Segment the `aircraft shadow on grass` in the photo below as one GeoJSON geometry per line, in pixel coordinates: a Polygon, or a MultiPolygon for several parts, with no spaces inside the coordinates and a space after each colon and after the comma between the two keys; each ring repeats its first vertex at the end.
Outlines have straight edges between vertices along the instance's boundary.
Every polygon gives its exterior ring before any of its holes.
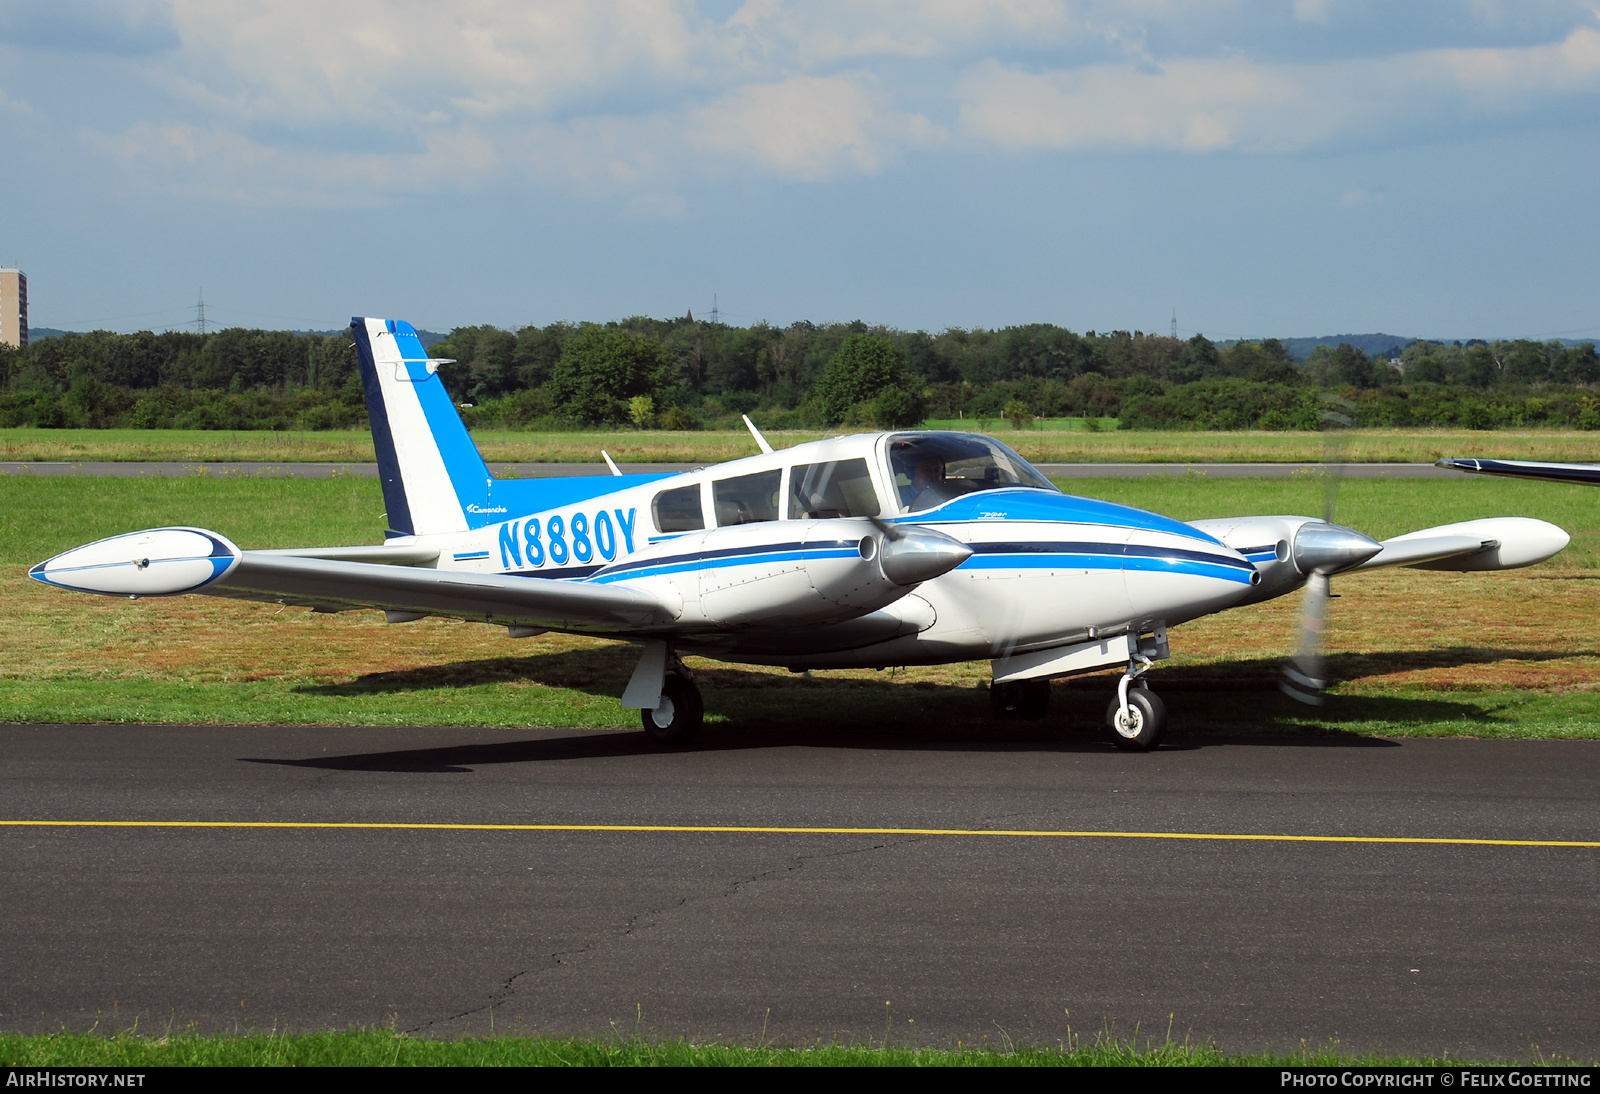
{"type": "MultiPolygon", "coordinates": [[[[467,772],[477,766],[696,751],[724,751],[784,747],[820,747],[887,750],[1109,752],[1113,749],[1100,724],[1115,674],[1083,677],[1056,684],[1049,717],[1040,723],[999,720],[990,715],[985,687],[905,681],[892,672],[875,679],[777,675],[721,665],[699,671],[713,716],[694,745],[669,749],[648,742],[642,734],[584,731],[557,737],[255,762],[339,770],[467,772]]],[[[1162,746],[1164,751],[1240,745],[1283,747],[1399,747],[1369,734],[1369,725],[1450,721],[1489,726],[1505,720],[1478,705],[1441,698],[1334,695],[1319,709],[1293,703],[1277,691],[1281,659],[1264,658],[1164,668],[1152,680],[1175,714],[1177,735],[1162,746]]],[[[462,662],[366,675],[346,684],[303,686],[299,693],[332,696],[388,694],[511,683],[569,689],[611,698],[623,687],[632,662],[621,647],[462,662]]],[[[1337,682],[1402,671],[1495,664],[1504,661],[1547,662],[1597,653],[1464,647],[1369,654],[1339,654],[1326,657],[1327,674],[1337,682]]]]}

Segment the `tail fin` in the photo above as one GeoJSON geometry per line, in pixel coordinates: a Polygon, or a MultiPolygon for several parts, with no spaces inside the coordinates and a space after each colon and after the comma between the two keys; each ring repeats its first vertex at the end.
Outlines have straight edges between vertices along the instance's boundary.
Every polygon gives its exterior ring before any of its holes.
{"type": "Polygon", "coordinates": [[[428,358],[412,325],[401,321],[356,317],[352,321],[389,525],[395,532],[406,535],[426,535],[476,529],[545,509],[572,504],[671,476],[658,474],[498,480],[492,477],[435,370],[437,362],[428,358]]]}
{"type": "Polygon", "coordinates": [[[490,474],[472,440],[412,325],[402,321],[355,317],[351,324],[358,356],[390,528],[410,536],[466,530],[483,524],[479,516],[490,490],[490,474]]]}

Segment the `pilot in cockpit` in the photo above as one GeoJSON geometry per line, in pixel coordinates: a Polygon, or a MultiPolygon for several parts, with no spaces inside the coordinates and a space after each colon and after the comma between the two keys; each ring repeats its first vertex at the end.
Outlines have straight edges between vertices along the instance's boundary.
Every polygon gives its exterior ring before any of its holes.
{"type": "Polygon", "coordinates": [[[929,504],[944,500],[942,489],[946,481],[946,465],[943,459],[936,455],[928,454],[918,460],[913,467],[910,484],[902,489],[902,501],[912,509],[926,508],[929,504]],[[929,490],[937,493],[928,494],[929,490]]]}

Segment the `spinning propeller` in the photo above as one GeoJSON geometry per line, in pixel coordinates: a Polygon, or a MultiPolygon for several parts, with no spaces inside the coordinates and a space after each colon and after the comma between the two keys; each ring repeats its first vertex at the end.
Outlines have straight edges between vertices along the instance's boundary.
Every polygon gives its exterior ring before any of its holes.
{"type": "Polygon", "coordinates": [[[1303,525],[1294,538],[1293,553],[1294,564],[1307,578],[1301,614],[1298,652],[1293,662],[1285,666],[1279,688],[1290,697],[1310,705],[1321,705],[1327,684],[1321,651],[1327,602],[1331,595],[1331,575],[1359,565],[1383,550],[1381,544],[1362,533],[1333,523],[1347,437],[1345,432],[1353,423],[1354,404],[1338,396],[1323,394],[1324,407],[1318,415],[1324,436],[1324,522],[1303,525]]]}

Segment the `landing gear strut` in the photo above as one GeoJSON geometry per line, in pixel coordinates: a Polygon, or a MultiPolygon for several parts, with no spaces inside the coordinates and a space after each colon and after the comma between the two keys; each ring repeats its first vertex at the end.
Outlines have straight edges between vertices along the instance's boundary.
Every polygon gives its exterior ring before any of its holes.
{"type": "Polygon", "coordinates": [[[658,744],[681,745],[689,743],[699,731],[703,720],[703,702],[697,685],[684,673],[675,670],[665,673],[658,705],[652,709],[641,709],[641,720],[645,732],[650,739],[658,744]]]}
{"type": "Polygon", "coordinates": [[[1107,709],[1106,720],[1117,748],[1132,751],[1150,751],[1158,746],[1167,729],[1167,714],[1164,702],[1148,686],[1142,677],[1153,662],[1141,650],[1132,655],[1127,670],[1119,683],[1117,695],[1107,709]]]}
{"type": "Polygon", "coordinates": [[[690,670],[682,664],[665,640],[653,639],[644,643],[640,658],[621,700],[624,709],[640,709],[643,728],[649,739],[659,744],[682,745],[693,739],[703,721],[703,702],[690,670]]]}

